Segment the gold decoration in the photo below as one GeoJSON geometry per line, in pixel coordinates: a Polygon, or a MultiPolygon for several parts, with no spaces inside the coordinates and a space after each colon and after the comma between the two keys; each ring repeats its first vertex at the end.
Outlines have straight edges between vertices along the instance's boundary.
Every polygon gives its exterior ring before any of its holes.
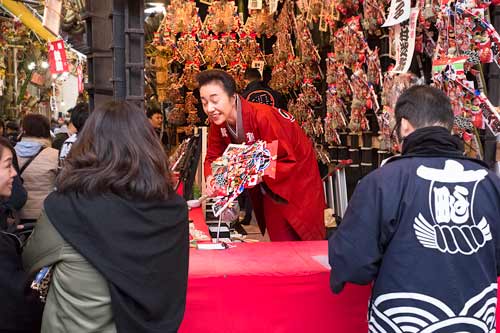
{"type": "Polygon", "coordinates": [[[198,64],[198,66],[203,65],[205,61],[199,47],[198,42],[194,36],[190,34],[180,37],[177,43],[180,55],[182,55],[183,61],[190,62],[194,62],[198,64]]]}
{"type": "Polygon", "coordinates": [[[205,21],[206,25],[205,26],[207,30],[212,32],[216,34],[225,33],[229,33],[233,31],[237,31],[241,24],[239,16],[237,12],[237,8],[234,1],[221,0],[213,2],[208,9],[208,13],[205,21]]]}
{"type": "Polygon", "coordinates": [[[201,30],[201,21],[198,14],[198,9],[194,1],[173,0],[166,10],[166,14],[160,26],[160,32],[167,31],[174,34],[181,33],[195,33],[201,30]]]}
{"type": "Polygon", "coordinates": [[[196,106],[198,102],[197,98],[194,96],[192,92],[188,92],[186,95],[185,100],[185,104],[184,106],[186,114],[188,114],[187,121],[189,125],[193,127],[200,122],[200,120],[197,113],[198,113],[196,106]]]}
{"type": "Polygon", "coordinates": [[[220,41],[216,37],[212,36],[209,36],[201,40],[200,44],[203,51],[203,56],[208,68],[212,68],[217,65],[221,65],[219,66],[224,67],[227,65],[226,60],[222,51],[222,45],[220,41]]]}
{"type": "Polygon", "coordinates": [[[190,90],[193,90],[197,88],[198,84],[196,79],[196,75],[200,72],[199,64],[192,62],[188,63],[187,62],[183,74],[181,78],[181,82],[190,90]]]}
{"type": "Polygon", "coordinates": [[[273,14],[269,13],[269,9],[267,6],[261,10],[254,10],[250,11],[250,15],[247,20],[245,24],[244,30],[248,33],[256,33],[258,37],[265,35],[269,38],[277,32],[276,27],[277,27],[276,23],[273,18],[273,14]]]}

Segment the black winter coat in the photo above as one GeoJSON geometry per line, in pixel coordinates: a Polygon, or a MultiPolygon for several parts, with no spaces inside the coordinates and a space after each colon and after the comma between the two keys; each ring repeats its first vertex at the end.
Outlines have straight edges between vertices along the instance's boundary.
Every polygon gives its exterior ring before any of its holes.
{"type": "Polygon", "coordinates": [[[16,333],[40,332],[40,327],[42,311],[41,305],[35,295],[24,288],[27,284],[27,276],[23,270],[18,241],[11,235],[4,232],[0,232],[0,333],[16,333]]]}
{"type": "MultiPolygon", "coordinates": [[[[412,154],[394,161],[371,173],[361,180],[355,190],[339,230],[329,240],[329,255],[332,268],[331,287],[334,292],[340,292],[346,282],[361,284],[374,283],[369,313],[369,332],[494,332],[497,295],[497,277],[500,273],[500,179],[478,162],[461,157],[457,153],[455,158],[430,156],[439,146],[439,138],[434,142],[430,139],[424,150],[431,154],[427,157],[412,154]]],[[[450,134],[443,131],[443,141],[450,134]]],[[[426,140],[423,135],[417,140],[426,140]]]]}

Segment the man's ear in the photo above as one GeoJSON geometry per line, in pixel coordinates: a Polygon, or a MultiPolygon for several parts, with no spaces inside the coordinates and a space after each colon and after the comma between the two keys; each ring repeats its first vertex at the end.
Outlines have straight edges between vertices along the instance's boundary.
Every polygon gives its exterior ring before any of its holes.
{"type": "Polygon", "coordinates": [[[403,138],[405,138],[413,132],[415,131],[415,129],[414,127],[407,119],[403,118],[401,119],[400,132],[400,136],[403,138]]]}

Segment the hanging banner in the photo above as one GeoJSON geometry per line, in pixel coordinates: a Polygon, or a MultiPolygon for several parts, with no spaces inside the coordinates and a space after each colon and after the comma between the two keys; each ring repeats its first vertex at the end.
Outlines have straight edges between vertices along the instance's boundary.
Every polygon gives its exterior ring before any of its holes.
{"type": "Polygon", "coordinates": [[[52,74],[58,74],[68,72],[68,65],[65,51],[64,42],[63,40],[59,40],[48,43],[48,57],[50,66],[50,70],[52,74]]]}
{"type": "Polygon", "coordinates": [[[386,27],[393,26],[397,24],[401,23],[409,19],[411,10],[411,0],[392,0],[390,5],[389,14],[385,22],[381,27],[386,27]]]}
{"type": "Polygon", "coordinates": [[[416,26],[418,19],[419,8],[417,8],[412,9],[409,21],[402,23],[395,27],[395,31],[396,53],[396,64],[391,72],[404,73],[408,72],[411,65],[415,47],[416,33],[416,26]]]}
{"type": "Polygon", "coordinates": [[[77,67],[77,72],[78,88],[78,92],[81,93],[84,91],[83,76],[83,71],[82,66],[80,63],[77,67]]]}
{"type": "Polygon", "coordinates": [[[278,7],[278,0],[269,0],[269,12],[270,14],[274,14],[277,11],[278,7]]]}
{"type": "MultiPolygon", "coordinates": [[[[468,56],[462,56],[458,57],[450,58],[446,57],[433,61],[432,66],[432,71],[433,75],[440,75],[443,70],[447,70],[445,74],[447,78],[454,81],[458,79],[463,80],[466,78],[464,69],[465,63],[468,59],[468,56]]],[[[474,90],[474,88],[471,89],[474,90]]]]}
{"type": "Polygon", "coordinates": [[[59,33],[60,26],[61,16],[63,1],[61,0],[45,0],[45,6],[42,24],[46,28],[51,32],[57,36],[59,33]]]}

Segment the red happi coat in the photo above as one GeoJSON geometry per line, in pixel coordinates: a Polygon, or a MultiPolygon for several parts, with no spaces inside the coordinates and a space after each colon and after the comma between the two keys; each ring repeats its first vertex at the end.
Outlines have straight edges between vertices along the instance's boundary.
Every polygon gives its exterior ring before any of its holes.
{"type": "MultiPolygon", "coordinates": [[[[321,240],[325,238],[324,212],[325,204],[323,187],[312,143],[292,116],[285,111],[262,104],[252,103],[240,98],[241,102],[245,143],[250,144],[258,140],[263,140],[267,142],[278,140],[278,153],[275,180],[265,175],[262,180],[273,193],[286,200],[287,204],[277,205],[279,212],[266,213],[263,209],[263,195],[258,187],[252,189],[251,194],[253,207],[260,227],[264,230],[266,223],[272,223],[272,221],[266,221],[266,216],[279,214],[283,216],[302,240],[321,240]]],[[[208,132],[208,149],[204,164],[205,176],[211,175],[211,163],[220,156],[231,142],[225,123],[219,126],[211,123],[208,132]]]]}

